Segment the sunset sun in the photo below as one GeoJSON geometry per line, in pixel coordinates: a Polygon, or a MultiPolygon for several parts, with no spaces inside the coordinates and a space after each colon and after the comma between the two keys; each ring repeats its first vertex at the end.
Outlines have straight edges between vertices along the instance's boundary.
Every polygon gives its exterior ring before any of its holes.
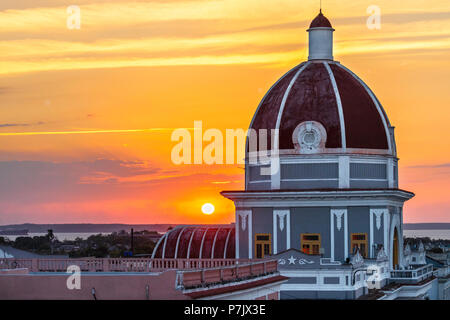
{"type": "Polygon", "coordinates": [[[210,203],[205,203],[205,205],[204,203],[201,210],[203,211],[201,212],[207,215],[212,215],[210,214],[214,213],[215,209],[214,205],[213,205],[210,203]]]}

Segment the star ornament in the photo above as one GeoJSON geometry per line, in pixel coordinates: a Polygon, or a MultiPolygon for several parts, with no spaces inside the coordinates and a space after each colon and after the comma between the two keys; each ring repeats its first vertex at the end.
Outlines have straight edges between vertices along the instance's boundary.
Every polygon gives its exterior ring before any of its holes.
{"type": "Polygon", "coordinates": [[[292,256],[288,259],[287,259],[289,262],[289,264],[295,264],[295,261],[298,260],[291,255],[292,256]]]}

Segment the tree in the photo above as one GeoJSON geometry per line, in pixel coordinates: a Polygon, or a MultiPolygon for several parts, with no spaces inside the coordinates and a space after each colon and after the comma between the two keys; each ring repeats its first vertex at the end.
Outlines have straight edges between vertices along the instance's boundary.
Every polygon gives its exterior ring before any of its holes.
{"type": "Polygon", "coordinates": [[[437,247],[433,247],[435,248],[430,249],[429,252],[436,253],[436,254],[440,254],[444,253],[442,249],[437,247]]]}
{"type": "Polygon", "coordinates": [[[46,237],[48,238],[50,245],[50,249],[52,255],[53,253],[53,243],[55,239],[55,237],[53,233],[53,230],[52,229],[48,229],[46,237]]]}
{"type": "Polygon", "coordinates": [[[53,240],[55,237],[52,229],[48,229],[47,231],[47,235],[46,236],[49,240],[53,240]]]}

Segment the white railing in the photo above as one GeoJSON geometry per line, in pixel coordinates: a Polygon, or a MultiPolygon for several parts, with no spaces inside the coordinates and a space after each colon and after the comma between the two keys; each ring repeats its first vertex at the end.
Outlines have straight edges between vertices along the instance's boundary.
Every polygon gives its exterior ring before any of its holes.
{"type": "Polygon", "coordinates": [[[433,275],[433,267],[430,263],[430,265],[426,265],[415,269],[405,270],[392,270],[391,273],[391,279],[396,280],[417,280],[421,281],[430,277],[433,275]]]}
{"type": "Polygon", "coordinates": [[[249,263],[249,259],[162,259],[140,258],[88,258],[46,259],[27,259],[5,258],[0,258],[0,269],[7,269],[26,268],[31,272],[67,272],[67,268],[72,265],[79,266],[82,272],[155,272],[172,269],[179,270],[206,269],[223,267],[249,263]]]}

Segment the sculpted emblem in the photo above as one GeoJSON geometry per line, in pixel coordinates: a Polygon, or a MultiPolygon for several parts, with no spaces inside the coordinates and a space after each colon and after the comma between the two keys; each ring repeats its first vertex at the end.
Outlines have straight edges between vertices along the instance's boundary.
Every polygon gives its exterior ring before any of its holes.
{"type": "Polygon", "coordinates": [[[292,138],[296,151],[303,154],[314,153],[318,152],[325,147],[325,143],[327,139],[327,134],[325,129],[321,123],[314,121],[307,121],[299,124],[294,130],[292,138]]]}

